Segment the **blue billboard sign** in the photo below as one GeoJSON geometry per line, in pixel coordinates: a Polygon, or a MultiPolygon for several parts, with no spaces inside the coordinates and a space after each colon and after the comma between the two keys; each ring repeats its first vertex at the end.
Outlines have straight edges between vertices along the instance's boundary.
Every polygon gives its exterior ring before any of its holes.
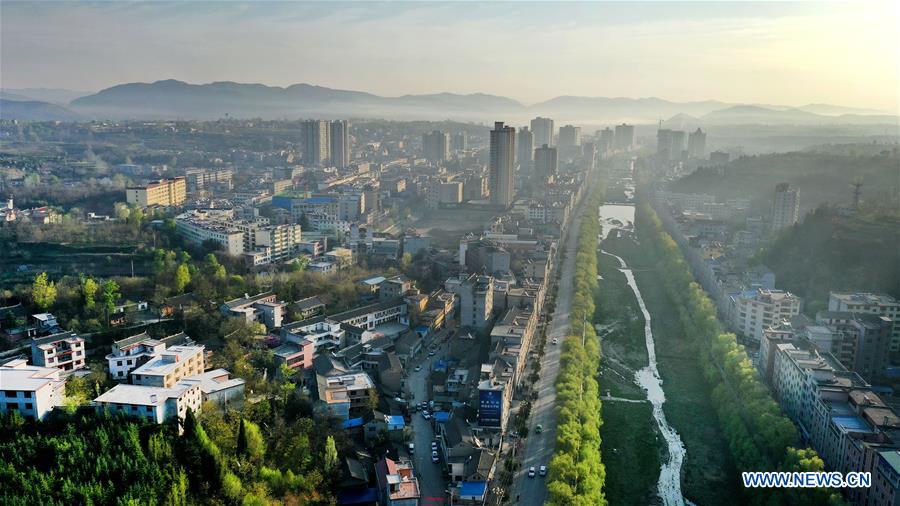
{"type": "Polygon", "coordinates": [[[479,400],[478,421],[481,426],[494,427],[500,427],[503,408],[502,390],[479,390],[479,400]]]}

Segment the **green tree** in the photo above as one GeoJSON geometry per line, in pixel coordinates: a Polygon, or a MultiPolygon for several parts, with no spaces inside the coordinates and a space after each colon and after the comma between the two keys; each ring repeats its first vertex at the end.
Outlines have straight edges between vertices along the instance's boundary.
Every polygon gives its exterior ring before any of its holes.
{"type": "Polygon", "coordinates": [[[191,279],[189,269],[185,263],[180,263],[175,272],[174,281],[174,285],[176,293],[184,293],[186,286],[190,283],[191,279]]]}
{"type": "Polygon", "coordinates": [[[237,439],[237,450],[238,454],[244,456],[253,461],[257,462],[261,462],[265,454],[266,444],[258,425],[245,419],[241,419],[237,439]]]}
{"type": "Polygon", "coordinates": [[[55,303],[57,295],[57,291],[55,283],[48,280],[47,272],[43,272],[35,276],[32,287],[32,297],[34,304],[38,306],[41,310],[46,311],[55,303]]]}
{"type": "Polygon", "coordinates": [[[324,450],[324,464],[326,473],[329,473],[335,469],[338,461],[338,452],[333,438],[330,434],[326,439],[324,450]]]}
{"type": "Polygon", "coordinates": [[[96,306],[95,298],[99,287],[98,283],[89,277],[84,279],[82,286],[82,293],[84,301],[84,305],[86,309],[91,310],[96,306]]]}
{"type": "Polygon", "coordinates": [[[108,280],[101,285],[102,294],[102,298],[105,310],[109,314],[114,312],[116,303],[121,296],[119,289],[119,285],[113,280],[108,280]]]}

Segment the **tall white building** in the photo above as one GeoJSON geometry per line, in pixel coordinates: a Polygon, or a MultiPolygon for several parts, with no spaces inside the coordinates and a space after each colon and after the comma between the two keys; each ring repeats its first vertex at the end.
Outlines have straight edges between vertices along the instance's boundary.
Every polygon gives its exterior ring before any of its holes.
{"type": "Polygon", "coordinates": [[[781,183],[776,186],[774,197],[772,216],[772,229],[777,232],[782,229],[793,225],[799,221],[799,190],[793,187],[788,183],[781,183]]]}
{"type": "Polygon", "coordinates": [[[341,169],[348,168],[350,161],[350,153],[349,124],[347,120],[335,120],[330,123],[330,151],[331,165],[337,168],[341,169]]]}
{"type": "Polygon", "coordinates": [[[558,174],[558,155],[557,148],[545,144],[535,150],[535,168],[534,173],[539,182],[545,182],[558,174]]]}
{"type": "Polygon", "coordinates": [[[688,137],[688,156],[695,158],[704,158],[706,151],[706,133],[704,132],[698,127],[696,131],[690,133],[688,137]]]}
{"type": "Polygon", "coordinates": [[[516,134],[515,127],[505,126],[503,122],[495,122],[495,127],[490,133],[490,191],[491,203],[507,209],[513,201],[515,192],[514,181],[515,142],[516,134]]]}
{"type": "Polygon", "coordinates": [[[635,142],[635,127],[624,123],[615,127],[614,137],[616,149],[624,151],[630,151],[634,148],[635,142]]]}
{"type": "Polygon", "coordinates": [[[524,127],[518,132],[517,141],[517,161],[520,166],[525,167],[530,167],[534,158],[534,137],[533,132],[528,129],[528,127],[524,127]]]}
{"type": "Polygon", "coordinates": [[[308,166],[322,166],[331,162],[331,157],[330,153],[331,143],[330,135],[331,131],[329,122],[324,120],[308,120],[303,122],[301,129],[302,144],[304,152],[303,159],[304,164],[308,166]]]}
{"type": "Polygon", "coordinates": [[[550,145],[554,145],[553,139],[555,131],[553,119],[540,117],[536,117],[530,122],[534,145],[539,146],[545,144],[550,145]]]}
{"type": "Polygon", "coordinates": [[[472,274],[457,287],[460,298],[460,326],[468,326],[481,330],[487,328],[491,321],[493,308],[493,293],[494,277],[472,274]]]}
{"type": "Polygon", "coordinates": [[[580,146],[582,142],[581,135],[581,128],[573,125],[566,125],[561,127],[559,133],[559,140],[558,144],[560,148],[567,147],[571,147],[580,146]]]}
{"type": "Polygon", "coordinates": [[[435,130],[430,133],[423,133],[423,150],[426,159],[433,162],[439,162],[448,160],[450,151],[450,138],[448,133],[435,130]]]}

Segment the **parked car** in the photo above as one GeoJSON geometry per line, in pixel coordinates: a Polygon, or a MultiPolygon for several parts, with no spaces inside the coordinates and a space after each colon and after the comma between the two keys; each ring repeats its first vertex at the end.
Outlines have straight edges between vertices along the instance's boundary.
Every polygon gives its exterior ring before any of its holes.
{"type": "Polygon", "coordinates": [[[409,453],[410,455],[414,454],[414,443],[409,443],[408,448],[409,453]]]}
{"type": "Polygon", "coordinates": [[[543,432],[543,428],[542,424],[538,424],[535,428],[535,433],[539,434],[543,432]]]}
{"type": "Polygon", "coordinates": [[[415,372],[418,372],[422,370],[421,366],[416,366],[414,369],[415,372]]]}
{"type": "Polygon", "coordinates": [[[528,473],[528,477],[530,478],[534,478],[536,474],[535,469],[533,466],[529,468],[528,473]]]}
{"type": "Polygon", "coordinates": [[[422,415],[425,420],[430,420],[431,418],[431,414],[427,411],[422,411],[422,415]]]}
{"type": "Polygon", "coordinates": [[[439,460],[438,452],[436,451],[432,451],[432,461],[433,463],[437,463],[439,460]]]}
{"type": "Polygon", "coordinates": [[[432,451],[436,451],[438,449],[438,445],[436,441],[432,441],[431,443],[431,447],[432,451]]]}
{"type": "Polygon", "coordinates": [[[433,351],[429,351],[428,356],[429,357],[433,357],[435,354],[435,352],[433,351]]]}
{"type": "Polygon", "coordinates": [[[545,465],[541,465],[539,469],[539,475],[543,477],[546,476],[547,472],[547,468],[545,465]]]}
{"type": "Polygon", "coordinates": [[[557,345],[558,343],[558,338],[553,338],[551,342],[552,342],[553,345],[557,345]]]}

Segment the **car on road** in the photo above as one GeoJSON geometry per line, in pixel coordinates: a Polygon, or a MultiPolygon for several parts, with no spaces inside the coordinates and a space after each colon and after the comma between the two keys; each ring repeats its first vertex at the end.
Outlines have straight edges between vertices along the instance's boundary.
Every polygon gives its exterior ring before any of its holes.
{"type": "Polygon", "coordinates": [[[432,461],[433,463],[437,463],[439,460],[438,452],[436,451],[432,451],[432,461]]]}
{"type": "Polygon", "coordinates": [[[422,411],[422,415],[425,420],[430,420],[431,418],[431,414],[427,411],[422,411]]]}
{"type": "Polygon", "coordinates": [[[535,433],[538,434],[539,434],[543,432],[543,428],[542,424],[538,424],[535,428],[535,433]]]}
{"type": "Polygon", "coordinates": [[[436,451],[438,447],[438,445],[436,441],[432,441],[431,443],[431,447],[432,451],[436,451]]]}
{"type": "Polygon", "coordinates": [[[414,443],[409,443],[408,447],[408,451],[410,455],[414,454],[414,450],[415,448],[414,443]]]}
{"type": "Polygon", "coordinates": [[[547,468],[545,465],[541,465],[539,469],[539,475],[543,477],[546,476],[547,472],[547,468]]]}
{"type": "Polygon", "coordinates": [[[435,351],[429,351],[428,356],[429,357],[433,357],[435,355],[435,351]]]}
{"type": "Polygon", "coordinates": [[[528,473],[528,477],[530,478],[534,478],[536,474],[535,467],[533,467],[533,466],[529,468],[528,473]]]}
{"type": "Polygon", "coordinates": [[[414,369],[415,372],[417,372],[421,371],[422,367],[417,365],[414,369]]]}
{"type": "Polygon", "coordinates": [[[553,345],[557,345],[558,343],[558,338],[553,338],[551,342],[552,342],[553,345]]]}

